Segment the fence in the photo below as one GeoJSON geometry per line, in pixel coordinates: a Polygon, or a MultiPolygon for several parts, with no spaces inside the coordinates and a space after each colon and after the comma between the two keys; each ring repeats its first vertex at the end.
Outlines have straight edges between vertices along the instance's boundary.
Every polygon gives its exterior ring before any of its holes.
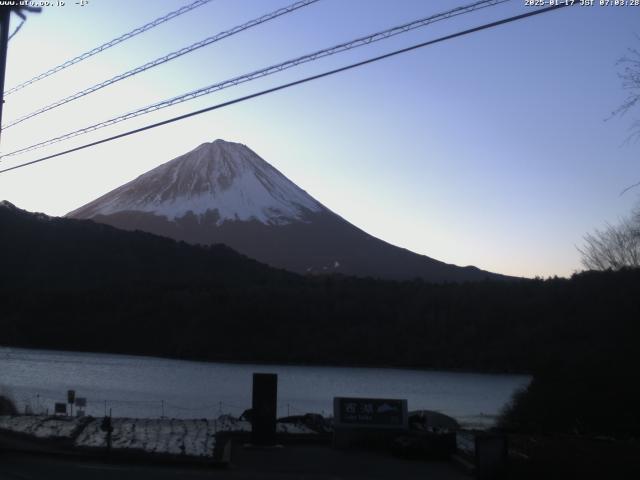
{"type": "MultiPolygon", "coordinates": [[[[245,406],[220,400],[205,404],[196,405],[190,404],[179,404],[176,400],[168,401],[161,399],[131,399],[127,400],[110,398],[86,397],[86,406],[82,409],[86,415],[90,415],[95,417],[110,415],[117,417],[148,418],[216,418],[222,415],[230,415],[234,417],[240,417],[245,410],[251,408],[250,401],[245,406]]],[[[26,414],[46,415],[53,414],[55,403],[66,402],[66,396],[62,394],[55,396],[37,394],[21,397],[22,405],[18,405],[19,409],[26,414]]],[[[277,414],[278,418],[305,414],[310,412],[286,400],[277,403],[277,414]]],[[[83,397],[82,392],[77,392],[77,397],[83,397]]],[[[319,413],[325,416],[326,411],[313,413],[319,413]]],[[[77,413],[79,406],[74,409],[77,413]]]]}

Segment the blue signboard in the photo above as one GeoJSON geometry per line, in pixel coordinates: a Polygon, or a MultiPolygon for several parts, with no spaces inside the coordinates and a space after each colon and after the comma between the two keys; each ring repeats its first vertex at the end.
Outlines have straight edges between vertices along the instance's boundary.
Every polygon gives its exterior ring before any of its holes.
{"type": "Polygon", "coordinates": [[[397,399],[359,398],[337,397],[334,400],[334,422],[336,427],[399,429],[404,429],[408,428],[408,421],[407,400],[397,399]]]}

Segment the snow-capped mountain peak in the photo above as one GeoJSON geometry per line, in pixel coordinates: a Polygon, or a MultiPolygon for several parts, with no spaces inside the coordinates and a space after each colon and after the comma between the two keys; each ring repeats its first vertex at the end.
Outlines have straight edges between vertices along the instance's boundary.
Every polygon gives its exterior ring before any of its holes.
{"type": "Polygon", "coordinates": [[[389,244],[368,234],[322,205],[247,147],[237,143],[216,140],[205,144],[140,176],[67,215],[72,218],[89,219],[127,230],[141,230],[193,244],[208,245],[223,243],[249,257],[272,266],[304,274],[338,274],[404,280],[418,277],[430,281],[470,281],[500,276],[471,267],[457,267],[389,244]]]}
{"type": "Polygon", "coordinates": [[[304,219],[306,213],[324,211],[323,206],[246,146],[218,139],[210,143],[204,143],[193,150],[158,167],[69,214],[78,217],[93,217],[97,215],[109,215],[120,212],[143,212],[165,217],[170,220],[183,217],[190,212],[199,216],[211,211],[217,214],[218,222],[255,220],[268,225],[280,225],[304,219]]]}

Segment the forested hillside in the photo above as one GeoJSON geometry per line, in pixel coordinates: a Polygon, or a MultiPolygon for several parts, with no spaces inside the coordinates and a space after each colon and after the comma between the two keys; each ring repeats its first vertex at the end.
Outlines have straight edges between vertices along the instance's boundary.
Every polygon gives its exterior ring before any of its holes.
{"type": "Polygon", "coordinates": [[[210,360],[385,365],[494,371],[530,371],[583,358],[601,358],[613,363],[637,363],[635,352],[640,331],[640,271],[589,272],[562,279],[432,285],[423,281],[395,282],[334,276],[303,277],[264,266],[223,246],[197,247],[138,232],[126,232],[87,221],[52,218],[6,206],[0,209],[0,320],[1,344],[15,346],[132,353],[210,360]]]}

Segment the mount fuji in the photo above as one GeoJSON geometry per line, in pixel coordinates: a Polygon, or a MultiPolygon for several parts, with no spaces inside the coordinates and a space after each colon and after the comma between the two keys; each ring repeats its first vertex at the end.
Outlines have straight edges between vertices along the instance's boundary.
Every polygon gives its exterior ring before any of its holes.
{"type": "Polygon", "coordinates": [[[472,266],[462,267],[444,263],[389,244],[366,233],[331,211],[300,188],[246,146],[221,140],[202,145],[148,172],[93,201],[69,213],[67,217],[92,220],[127,230],[141,230],[194,244],[208,244],[223,243],[246,255],[269,265],[300,273],[338,273],[398,280],[421,278],[432,282],[468,281],[507,278],[472,266]]]}

